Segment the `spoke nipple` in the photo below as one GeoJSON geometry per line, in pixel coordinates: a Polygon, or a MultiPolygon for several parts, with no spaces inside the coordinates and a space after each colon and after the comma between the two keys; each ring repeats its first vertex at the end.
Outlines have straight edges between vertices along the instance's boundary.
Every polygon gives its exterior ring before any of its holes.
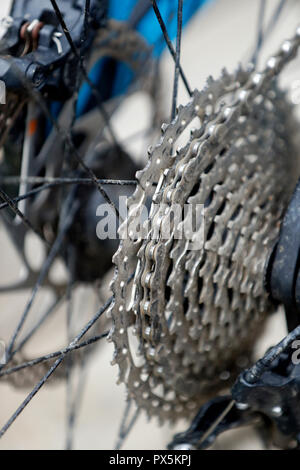
{"type": "Polygon", "coordinates": [[[276,417],[280,417],[282,415],[283,411],[281,407],[280,406],[277,406],[273,407],[271,411],[273,416],[276,417]]]}
{"type": "Polygon", "coordinates": [[[249,407],[250,406],[246,403],[238,402],[236,404],[236,408],[241,411],[244,411],[248,409],[249,407]]]}

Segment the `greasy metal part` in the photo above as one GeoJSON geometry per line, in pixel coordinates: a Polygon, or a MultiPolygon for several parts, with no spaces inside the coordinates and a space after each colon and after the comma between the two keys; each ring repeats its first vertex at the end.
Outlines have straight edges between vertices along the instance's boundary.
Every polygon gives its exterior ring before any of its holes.
{"type": "Polygon", "coordinates": [[[194,92],[192,101],[186,107],[180,107],[174,121],[162,127],[163,135],[158,145],[149,151],[149,160],[144,170],[137,173],[138,186],[133,196],[128,201],[128,217],[118,230],[122,241],[113,259],[116,267],[112,288],[115,300],[110,310],[113,322],[110,338],[115,347],[113,363],[118,364],[120,381],[125,383],[130,397],[151,416],[157,416],[161,422],[191,416],[196,408],[217,390],[226,387],[225,377],[236,377],[238,357],[248,353],[261,330],[264,318],[276,308],[269,300],[263,285],[265,263],[277,237],[282,216],[299,175],[298,152],[296,142],[297,124],[293,116],[293,111],[284,94],[277,86],[276,77],[282,69],[296,54],[300,41],[300,29],[292,39],[284,43],[279,53],[268,61],[266,69],[261,73],[239,69],[235,74],[228,74],[225,69],[219,81],[209,78],[204,90],[194,92]],[[204,204],[204,220],[197,227],[198,237],[204,229],[203,247],[197,250],[190,250],[186,239],[175,239],[176,227],[171,225],[171,236],[164,240],[163,231],[170,221],[171,203],[178,203],[183,210],[185,204],[194,208],[200,203],[204,204]],[[143,224],[139,223],[143,205],[152,200],[150,215],[143,224]],[[191,125],[196,128],[189,138],[184,137],[184,131],[191,125]],[[144,236],[135,229],[140,225],[144,230],[144,236]],[[134,274],[133,282],[126,282],[134,274]]]}

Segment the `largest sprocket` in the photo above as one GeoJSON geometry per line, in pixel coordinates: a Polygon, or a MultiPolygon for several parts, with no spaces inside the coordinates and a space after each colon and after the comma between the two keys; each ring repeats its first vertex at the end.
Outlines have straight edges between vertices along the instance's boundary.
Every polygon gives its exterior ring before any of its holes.
{"type": "Polygon", "coordinates": [[[196,90],[190,103],[180,108],[174,122],[162,127],[162,138],[157,146],[149,151],[149,160],[144,170],[137,173],[138,184],[135,193],[128,201],[128,216],[119,231],[122,240],[114,259],[116,270],[112,286],[114,302],[110,310],[113,321],[110,337],[115,347],[114,362],[119,365],[120,381],[125,382],[130,396],[151,416],[157,415],[161,421],[190,416],[196,407],[225,384],[223,380],[236,374],[239,356],[248,353],[261,329],[266,316],[276,308],[269,300],[263,285],[264,268],[272,246],[277,236],[281,219],[298,176],[298,153],[295,141],[297,124],[285,95],[277,86],[276,74],[295,52],[300,37],[296,35],[293,42],[286,44],[277,56],[270,60],[264,74],[239,69],[235,74],[229,74],[224,70],[220,80],[209,79],[202,92],[196,90]],[[204,204],[204,218],[197,228],[199,237],[203,236],[203,245],[198,249],[192,249],[186,238],[179,239],[174,235],[178,227],[172,222],[170,238],[163,238],[163,231],[170,222],[170,213],[173,204],[179,204],[183,211],[184,205],[204,204]],[[151,201],[150,213],[141,230],[137,233],[142,210],[151,201]],[[195,128],[187,138],[186,131],[191,125],[195,128]]]}

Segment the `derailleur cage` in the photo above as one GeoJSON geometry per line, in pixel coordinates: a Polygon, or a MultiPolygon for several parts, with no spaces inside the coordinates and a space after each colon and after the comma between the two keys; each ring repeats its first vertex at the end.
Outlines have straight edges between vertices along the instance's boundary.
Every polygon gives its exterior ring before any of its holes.
{"type": "Polygon", "coordinates": [[[202,406],[187,430],[174,436],[173,441],[167,446],[171,449],[204,449],[211,446],[219,434],[229,430],[251,424],[264,424],[262,435],[267,446],[271,444],[284,449],[300,449],[300,362],[297,358],[297,353],[292,348],[282,351],[270,364],[266,365],[265,357],[271,357],[281,345],[277,345],[269,350],[262,360],[258,361],[253,367],[241,373],[233,387],[231,395],[216,397],[202,406]]]}

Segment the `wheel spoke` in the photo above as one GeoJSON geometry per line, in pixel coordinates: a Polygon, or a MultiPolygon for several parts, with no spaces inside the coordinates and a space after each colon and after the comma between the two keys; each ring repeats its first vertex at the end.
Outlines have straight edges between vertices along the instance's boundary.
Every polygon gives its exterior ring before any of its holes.
{"type": "Polygon", "coordinates": [[[131,419],[130,419],[128,425],[127,423],[132,405],[132,401],[133,400],[129,399],[125,407],[119,429],[117,441],[115,446],[115,450],[120,450],[122,447],[126,439],[133,428],[138,419],[140,410],[138,409],[135,411],[131,419]]]}
{"type": "Polygon", "coordinates": [[[18,324],[13,334],[7,349],[8,360],[10,360],[14,345],[17,338],[27,318],[33,304],[35,298],[44,280],[45,279],[52,264],[61,247],[65,234],[73,220],[73,218],[78,208],[78,204],[74,204],[70,208],[67,199],[66,204],[69,210],[67,211],[68,215],[65,219],[64,224],[61,228],[55,241],[52,246],[40,272],[38,279],[33,289],[30,297],[28,301],[18,324]]]}
{"type": "Polygon", "coordinates": [[[39,364],[47,362],[59,356],[63,353],[68,354],[73,351],[77,350],[96,343],[102,339],[106,338],[109,333],[108,331],[100,335],[97,335],[87,340],[75,345],[65,348],[65,349],[53,352],[47,355],[44,355],[40,357],[26,361],[16,366],[11,367],[0,372],[0,377],[7,376],[19,372],[19,371],[29,367],[33,367],[39,364]]]}
{"type": "Polygon", "coordinates": [[[258,57],[264,43],[269,36],[271,34],[277,23],[283,10],[283,8],[286,2],[285,0],[279,0],[279,1],[264,31],[263,26],[265,14],[266,0],[261,0],[259,10],[257,22],[257,35],[255,48],[250,60],[255,66],[257,65],[258,57]]]}
{"type": "MultiPolygon", "coordinates": [[[[176,63],[176,52],[169,37],[166,26],[162,17],[156,1],[157,0],[151,0],[152,6],[160,26],[164,38],[168,48],[175,63],[176,63]]],[[[184,84],[189,96],[192,96],[192,93],[191,88],[188,83],[186,76],[181,67],[180,62],[178,62],[179,71],[184,84]]]]}
{"type": "Polygon", "coordinates": [[[180,58],[181,48],[182,26],[182,18],[183,0],[178,0],[177,19],[177,31],[176,46],[175,69],[173,87],[172,109],[171,114],[171,120],[175,119],[177,103],[178,89],[178,83],[180,68],[180,58]]]}
{"type": "Polygon", "coordinates": [[[265,14],[266,4],[266,0],[260,0],[260,3],[257,23],[257,34],[256,45],[251,62],[256,66],[259,52],[262,46],[263,40],[263,27],[265,14]]]}
{"type": "Polygon", "coordinates": [[[0,431],[0,438],[2,437],[14,422],[21,413],[47,381],[57,368],[62,362],[65,358],[67,354],[69,349],[77,345],[82,338],[98,320],[111,304],[113,300],[112,296],[106,303],[105,305],[101,307],[94,317],[88,322],[80,332],[73,340],[68,347],[63,350],[59,352],[60,355],[56,361],[42,378],[36,385],[17,409],[5,424],[0,431]]]}
{"type": "MultiPolygon", "coordinates": [[[[15,203],[13,199],[11,199],[9,195],[2,189],[0,187],[0,196],[3,201],[4,201],[5,207],[9,207],[15,214],[17,216],[21,219],[24,225],[30,230],[31,230],[41,239],[48,245],[48,243],[45,239],[43,235],[39,230],[34,227],[30,221],[20,210],[15,203]]],[[[17,201],[20,198],[16,198],[17,201]]]]}
{"type": "Polygon", "coordinates": [[[57,4],[56,0],[50,0],[53,8],[56,14],[64,33],[73,53],[78,60],[80,68],[82,72],[84,78],[90,87],[93,94],[97,102],[97,106],[106,124],[112,139],[115,145],[119,147],[118,141],[112,128],[109,117],[102,102],[99,92],[92,81],[90,79],[87,72],[82,59],[80,52],[77,50],[67,26],[65,22],[62,14],[57,4]]]}
{"type": "Polygon", "coordinates": [[[72,150],[71,154],[77,161],[84,171],[87,172],[99,191],[106,201],[113,209],[120,221],[119,212],[117,208],[101,185],[93,171],[88,166],[80,155],[75,145],[74,145],[71,133],[63,130],[59,125],[57,121],[50,112],[46,103],[40,92],[32,89],[31,85],[20,73],[20,72],[16,66],[13,68],[16,74],[20,79],[27,90],[32,99],[38,102],[42,110],[45,115],[50,121],[53,127],[54,127],[64,143],[72,150]]]}
{"type": "Polygon", "coordinates": [[[49,306],[41,317],[25,336],[22,340],[17,346],[12,353],[12,357],[18,352],[22,350],[22,349],[25,345],[39,329],[42,325],[48,318],[51,314],[54,314],[61,303],[64,297],[60,297],[62,298],[56,298],[53,303],[49,306]]]}

